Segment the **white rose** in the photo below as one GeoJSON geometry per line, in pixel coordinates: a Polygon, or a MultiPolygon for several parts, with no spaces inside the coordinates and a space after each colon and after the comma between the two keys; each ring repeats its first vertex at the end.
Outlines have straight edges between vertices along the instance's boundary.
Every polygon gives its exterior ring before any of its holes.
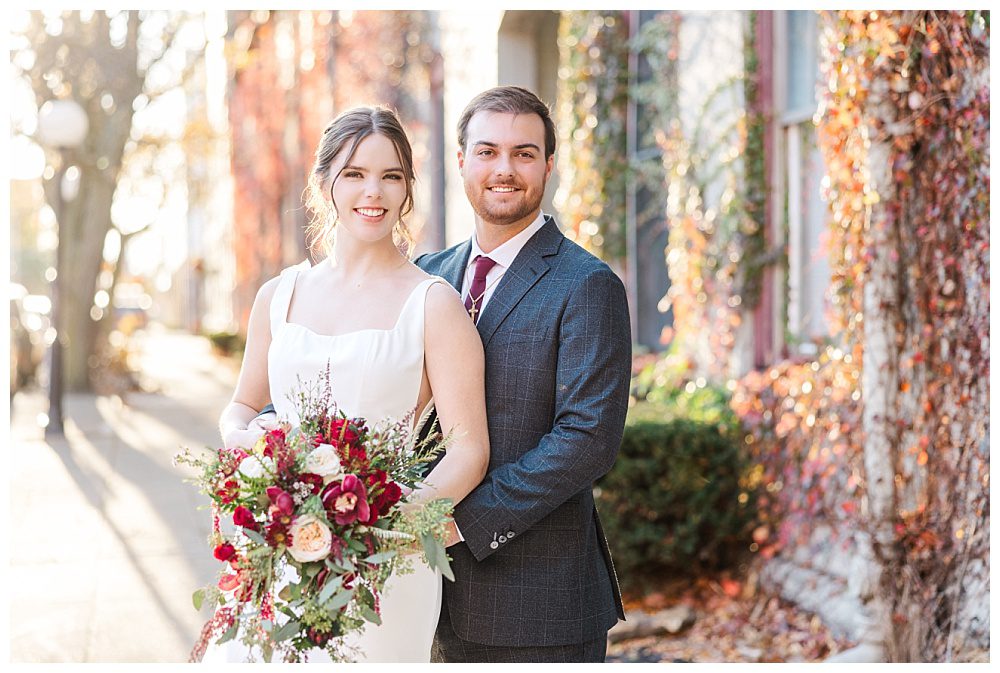
{"type": "Polygon", "coordinates": [[[302,515],[295,518],[290,528],[291,545],[287,550],[297,562],[310,562],[320,560],[329,555],[332,545],[332,531],[316,517],[312,515],[302,515]]]}
{"type": "Polygon", "coordinates": [[[260,458],[254,455],[250,455],[242,460],[238,468],[239,477],[252,478],[260,478],[274,471],[274,463],[272,459],[267,457],[260,458]]]}
{"type": "Polygon", "coordinates": [[[307,471],[311,472],[323,477],[324,484],[329,483],[343,474],[343,470],[336,448],[329,444],[320,444],[307,455],[305,463],[307,471]]]}

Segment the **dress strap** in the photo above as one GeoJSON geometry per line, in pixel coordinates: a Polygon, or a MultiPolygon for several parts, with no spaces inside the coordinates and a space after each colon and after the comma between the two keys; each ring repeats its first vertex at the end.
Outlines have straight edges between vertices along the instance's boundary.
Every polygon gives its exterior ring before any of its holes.
{"type": "Polygon", "coordinates": [[[423,281],[416,286],[407,300],[399,319],[399,323],[405,323],[411,326],[422,335],[425,318],[425,310],[426,296],[431,286],[437,283],[447,283],[444,279],[437,276],[434,276],[423,281]]]}
{"type": "Polygon", "coordinates": [[[286,322],[292,296],[297,276],[300,270],[307,269],[311,266],[307,259],[300,263],[283,269],[279,277],[278,283],[270,305],[270,321],[272,338],[286,322]]]}

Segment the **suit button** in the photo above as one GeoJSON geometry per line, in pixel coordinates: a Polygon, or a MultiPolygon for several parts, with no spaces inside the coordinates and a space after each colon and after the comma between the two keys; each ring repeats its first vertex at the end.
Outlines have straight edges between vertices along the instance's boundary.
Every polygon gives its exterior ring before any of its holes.
{"type": "Polygon", "coordinates": [[[506,542],[507,540],[508,539],[504,536],[500,536],[499,539],[499,541],[501,544],[506,542]]]}
{"type": "Polygon", "coordinates": [[[499,545],[497,541],[495,540],[490,543],[490,548],[495,550],[496,549],[500,546],[499,545]]]}
{"type": "Polygon", "coordinates": [[[508,540],[509,539],[515,536],[515,535],[514,531],[508,531],[507,536],[508,540]]]}

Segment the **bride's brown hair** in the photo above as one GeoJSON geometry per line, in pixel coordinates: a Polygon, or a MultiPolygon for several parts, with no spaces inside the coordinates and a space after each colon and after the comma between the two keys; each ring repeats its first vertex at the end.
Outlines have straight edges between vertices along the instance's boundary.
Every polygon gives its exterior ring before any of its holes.
{"type": "Polygon", "coordinates": [[[315,154],[315,158],[306,189],[305,204],[312,215],[306,229],[307,243],[310,251],[320,247],[325,255],[329,255],[331,247],[330,239],[336,224],[336,205],[330,197],[332,206],[328,206],[323,194],[323,186],[328,182],[331,186],[341,174],[331,175],[333,160],[347,147],[347,152],[343,167],[349,164],[361,142],[372,134],[381,134],[392,142],[403,170],[406,187],[406,195],[400,210],[400,218],[393,228],[393,241],[406,255],[412,247],[412,237],[402,218],[413,210],[413,183],[415,178],[411,145],[395,111],[385,106],[376,105],[353,108],[338,115],[324,130],[315,154]]]}

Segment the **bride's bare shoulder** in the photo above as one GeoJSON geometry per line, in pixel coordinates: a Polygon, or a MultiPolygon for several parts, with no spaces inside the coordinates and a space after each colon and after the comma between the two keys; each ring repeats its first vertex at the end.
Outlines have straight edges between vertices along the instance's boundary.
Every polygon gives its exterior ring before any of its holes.
{"type": "Polygon", "coordinates": [[[447,282],[439,282],[431,285],[427,290],[425,309],[426,313],[435,316],[435,322],[446,325],[469,322],[469,318],[458,292],[447,282]]]}

